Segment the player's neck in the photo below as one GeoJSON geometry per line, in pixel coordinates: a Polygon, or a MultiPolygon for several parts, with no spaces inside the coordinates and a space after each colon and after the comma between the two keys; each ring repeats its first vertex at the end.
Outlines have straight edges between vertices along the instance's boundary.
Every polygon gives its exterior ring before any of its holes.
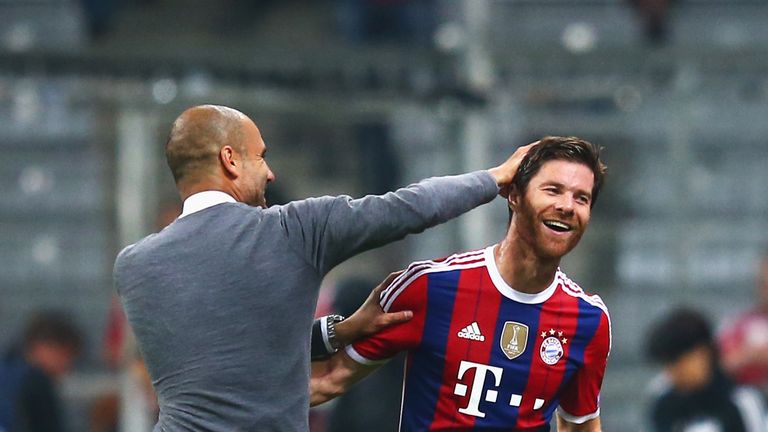
{"type": "Polygon", "coordinates": [[[508,285],[518,291],[531,294],[542,292],[551,284],[559,264],[559,260],[543,260],[535,255],[533,251],[518,239],[508,236],[494,248],[494,256],[495,262],[501,276],[508,285]]]}

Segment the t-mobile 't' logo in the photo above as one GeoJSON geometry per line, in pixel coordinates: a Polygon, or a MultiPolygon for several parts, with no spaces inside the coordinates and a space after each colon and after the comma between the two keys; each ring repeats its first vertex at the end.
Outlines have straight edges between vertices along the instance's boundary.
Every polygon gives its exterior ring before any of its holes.
{"type": "MultiPolygon", "coordinates": [[[[486,414],[479,410],[479,404],[482,398],[488,402],[496,402],[498,395],[498,390],[488,389],[483,397],[483,390],[487,372],[492,372],[494,379],[494,387],[500,386],[503,370],[502,368],[466,361],[462,361],[459,368],[458,375],[458,379],[461,380],[466,372],[471,369],[476,369],[470,392],[469,402],[467,407],[457,410],[461,413],[478,417],[484,418],[486,414]]],[[[458,382],[455,386],[454,393],[459,396],[466,396],[467,392],[467,386],[458,382]]]]}
{"type": "MultiPolygon", "coordinates": [[[[487,402],[496,403],[499,396],[499,391],[490,388],[483,394],[487,372],[491,372],[495,383],[491,386],[497,388],[500,386],[503,373],[503,368],[476,363],[469,361],[461,361],[458,373],[458,379],[461,380],[467,371],[471,369],[475,369],[475,374],[471,387],[469,401],[467,407],[457,409],[461,413],[478,417],[483,418],[487,415],[478,409],[482,398],[487,402]]],[[[510,394],[509,405],[518,408],[522,406],[523,396],[518,394],[510,394]]],[[[454,390],[454,394],[462,397],[466,396],[468,390],[467,385],[460,383],[456,383],[454,390]]],[[[539,398],[534,398],[533,410],[538,410],[544,407],[546,400],[539,398]]]]}

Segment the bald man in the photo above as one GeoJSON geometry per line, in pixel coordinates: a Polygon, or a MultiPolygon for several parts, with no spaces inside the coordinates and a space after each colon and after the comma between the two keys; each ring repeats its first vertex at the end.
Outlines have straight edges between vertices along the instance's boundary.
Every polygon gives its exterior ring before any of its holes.
{"type": "MultiPolygon", "coordinates": [[[[310,335],[321,280],[335,265],[360,252],[389,243],[448,220],[490,200],[508,186],[527,147],[521,147],[504,163],[492,169],[456,176],[429,179],[385,195],[353,199],[347,196],[312,198],[266,208],[265,187],[276,178],[265,160],[266,146],[257,126],[246,115],[227,107],[206,105],[188,109],[173,124],[165,153],[183,203],[183,214],[165,229],[123,249],[115,262],[114,281],[157,391],[160,413],[155,431],[308,431],[310,335]]],[[[340,323],[336,329],[342,342],[347,342],[374,320],[376,326],[387,324],[381,315],[368,315],[360,320],[340,323]]],[[[405,314],[391,320],[407,319],[405,314]]]]}

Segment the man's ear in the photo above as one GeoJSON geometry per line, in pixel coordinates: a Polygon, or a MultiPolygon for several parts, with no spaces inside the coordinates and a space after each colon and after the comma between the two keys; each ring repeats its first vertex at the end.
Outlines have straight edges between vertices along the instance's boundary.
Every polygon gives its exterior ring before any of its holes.
{"type": "Polygon", "coordinates": [[[239,177],[240,173],[240,163],[238,159],[237,155],[234,149],[230,145],[225,145],[220,149],[219,154],[219,161],[225,173],[229,176],[233,178],[239,177]]]}
{"type": "Polygon", "coordinates": [[[509,191],[507,199],[508,203],[509,210],[515,211],[519,203],[520,195],[517,189],[514,185],[511,185],[509,191]]]}

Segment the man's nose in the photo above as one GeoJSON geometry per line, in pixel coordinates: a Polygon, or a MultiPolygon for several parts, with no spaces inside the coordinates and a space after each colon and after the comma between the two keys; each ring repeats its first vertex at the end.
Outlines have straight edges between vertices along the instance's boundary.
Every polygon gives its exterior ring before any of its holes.
{"type": "Polygon", "coordinates": [[[571,194],[565,193],[560,196],[556,204],[556,209],[561,212],[568,214],[573,213],[574,209],[574,198],[571,194]]]}

